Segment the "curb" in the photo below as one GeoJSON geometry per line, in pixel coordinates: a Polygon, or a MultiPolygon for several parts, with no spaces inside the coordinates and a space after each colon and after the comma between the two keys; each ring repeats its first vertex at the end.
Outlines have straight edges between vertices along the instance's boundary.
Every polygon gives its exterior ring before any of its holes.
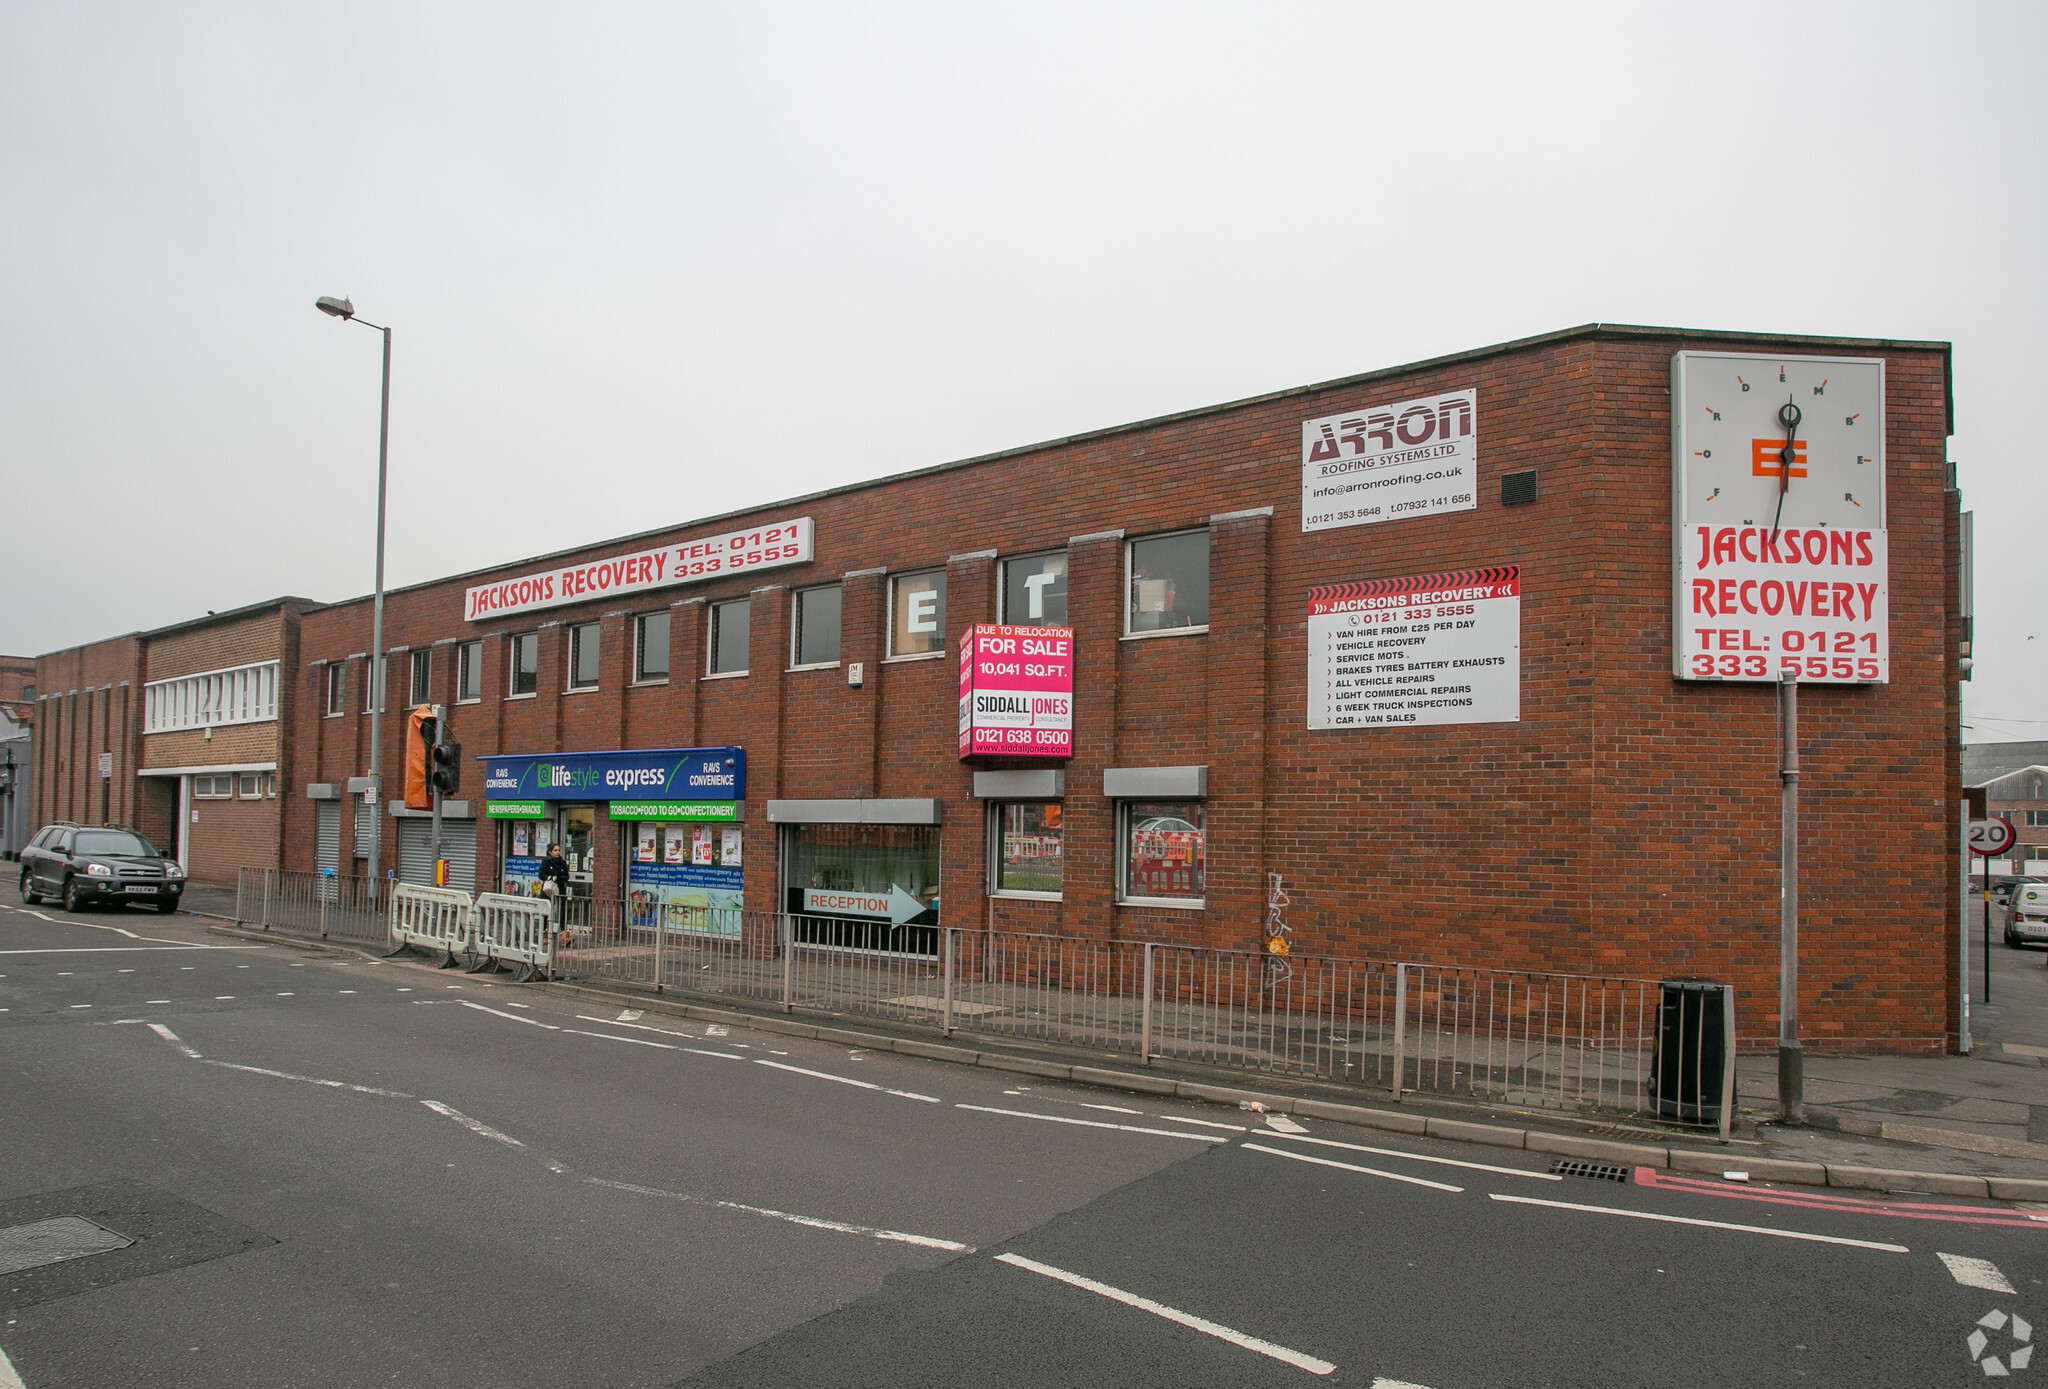
{"type": "MultiPolygon", "coordinates": [[[[1095,1087],[1236,1106],[1247,1101],[1264,1105],[1267,1110],[1395,1133],[1698,1174],[1718,1174],[1740,1165],[1752,1180],[1881,1192],[1910,1192],[2013,1201],[2048,1201],[2048,1179],[1976,1176],[1738,1156],[1724,1150],[1649,1146],[1269,1093],[1142,1072],[1134,1073],[866,1032],[772,1015],[687,1003],[668,996],[625,993],[562,981],[541,982],[542,991],[654,1012],[952,1064],[968,1065],[1095,1087]]],[[[315,950],[335,950],[378,958],[354,943],[281,936],[224,923],[207,925],[207,932],[315,950]]]]}

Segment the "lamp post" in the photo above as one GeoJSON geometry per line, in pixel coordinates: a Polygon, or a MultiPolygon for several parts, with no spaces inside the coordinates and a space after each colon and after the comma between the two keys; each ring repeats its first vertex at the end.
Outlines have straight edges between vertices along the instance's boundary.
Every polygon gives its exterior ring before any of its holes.
{"type": "MultiPolygon", "coordinates": [[[[347,321],[359,322],[380,332],[383,338],[382,379],[380,410],[372,654],[368,678],[371,725],[368,777],[377,809],[372,815],[382,815],[382,796],[380,775],[381,708],[385,693],[385,655],[382,636],[384,600],[384,569],[389,396],[392,330],[358,319],[350,299],[323,296],[316,300],[316,307],[325,314],[347,321]]],[[[367,865],[373,911],[379,899],[381,823],[370,837],[367,865]]]]}

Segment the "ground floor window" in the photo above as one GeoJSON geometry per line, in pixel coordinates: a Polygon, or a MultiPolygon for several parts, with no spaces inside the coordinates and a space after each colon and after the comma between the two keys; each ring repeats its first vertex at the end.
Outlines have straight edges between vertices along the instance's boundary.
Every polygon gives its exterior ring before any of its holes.
{"type": "Polygon", "coordinates": [[[539,896],[539,864],[556,837],[556,827],[551,819],[501,820],[499,826],[501,865],[499,892],[517,896],[539,896]]]}
{"type": "Polygon", "coordinates": [[[741,931],[741,914],[744,904],[743,861],[744,827],[732,824],[640,822],[625,824],[628,924],[647,929],[659,924],[668,930],[737,937],[741,931]]]}
{"type": "Polygon", "coordinates": [[[990,890],[999,894],[1057,898],[1063,890],[1063,804],[1057,801],[1043,802],[1003,802],[990,804],[990,890]]]}
{"type": "Polygon", "coordinates": [[[938,951],[940,829],[935,826],[826,824],[788,826],[783,847],[784,910],[801,918],[791,925],[798,942],[929,955],[938,951]]]}
{"type": "Polygon", "coordinates": [[[1181,905],[1199,905],[1204,897],[1206,846],[1204,803],[1198,800],[1126,801],[1119,803],[1119,896],[1125,900],[1155,900],[1181,905]]]}

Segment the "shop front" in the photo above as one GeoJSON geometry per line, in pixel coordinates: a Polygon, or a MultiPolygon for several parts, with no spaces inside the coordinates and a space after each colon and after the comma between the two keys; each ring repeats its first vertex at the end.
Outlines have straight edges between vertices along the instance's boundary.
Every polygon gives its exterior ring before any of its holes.
{"type": "Polygon", "coordinates": [[[497,890],[518,896],[538,895],[541,863],[558,844],[568,867],[569,920],[583,920],[593,899],[623,901],[626,925],[737,937],[744,898],[742,809],[745,792],[745,754],[738,747],[720,747],[484,757],[487,815],[496,823],[497,890]]]}
{"type": "Polygon", "coordinates": [[[843,799],[768,801],[767,815],[780,837],[780,909],[791,917],[790,931],[799,942],[849,949],[936,956],[939,936],[940,802],[934,799],[843,799]]]}

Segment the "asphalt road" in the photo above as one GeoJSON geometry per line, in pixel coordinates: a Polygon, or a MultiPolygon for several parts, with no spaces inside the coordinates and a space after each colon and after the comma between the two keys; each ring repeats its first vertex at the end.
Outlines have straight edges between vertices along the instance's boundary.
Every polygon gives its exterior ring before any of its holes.
{"type": "Polygon", "coordinates": [[[1539,1155],[1415,1140],[1311,1121],[1282,1134],[1257,1114],[1115,1093],[596,1006],[485,978],[207,936],[185,918],[22,910],[0,895],[0,1297],[0,1346],[25,1386],[752,1385],[1386,1384],[1465,1389],[1542,1385],[1963,1384],[1986,1378],[1966,1339],[1988,1313],[1982,1356],[2030,1347],[2048,1273],[2048,1224],[2002,1206],[1903,1196],[1886,1205],[1807,1189],[1551,1176],[1539,1155]],[[22,1269],[27,1238],[80,1215],[131,1244],[22,1269]]]}

